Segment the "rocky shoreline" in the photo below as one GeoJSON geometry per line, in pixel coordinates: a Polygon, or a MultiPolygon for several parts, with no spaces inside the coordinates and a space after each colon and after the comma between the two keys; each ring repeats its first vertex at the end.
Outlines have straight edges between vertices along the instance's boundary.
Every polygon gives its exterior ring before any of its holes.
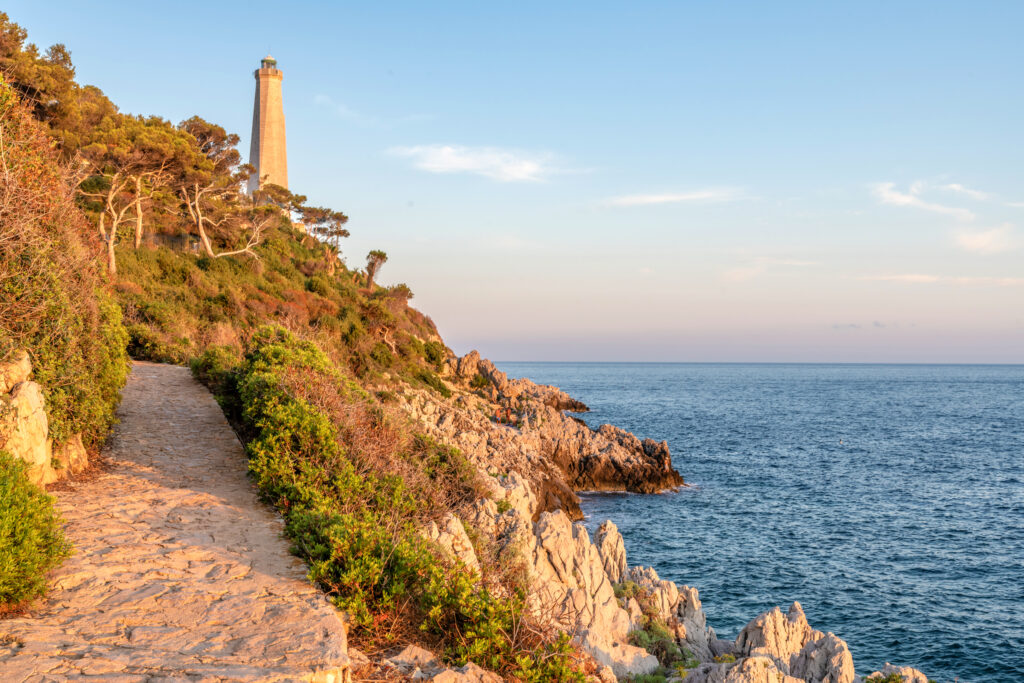
{"type": "Polygon", "coordinates": [[[889,666],[860,679],[847,644],[835,635],[811,628],[798,602],[784,614],[778,607],[751,620],[735,640],[721,640],[708,623],[696,588],[662,580],[652,567],[629,566],[621,536],[611,520],[601,525],[592,539],[583,524],[578,491],[626,491],[656,493],[687,485],[672,465],[668,443],[639,438],[610,424],[593,429],[567,412],[585,412],[586,406],[555,387],[536,384],[526,379],[511,379],[474,351],[460,358],[450,358],[441,374],[454,391],[448,399],[433,391],[409,387],[398,396],[403,411],[429,435],[461,449],[485,476],[491,494],[477,501],[467,519],[452,517],[427,531],[439,545],[468,566],[480,566],[463,523],[468,523],[493,541],[503,554],[524,558],[531,582],[531,610],[566,632],[595,660],[601,681],[621,680],[660,671],[670,681],[684,679],[689,683],[851,683],[878,679],[925,683],[929,680],[916,669],[889,666]],[[684,657],[685,669],[666,671],[664,662],[642,646],[652,628],[684,657]]]}

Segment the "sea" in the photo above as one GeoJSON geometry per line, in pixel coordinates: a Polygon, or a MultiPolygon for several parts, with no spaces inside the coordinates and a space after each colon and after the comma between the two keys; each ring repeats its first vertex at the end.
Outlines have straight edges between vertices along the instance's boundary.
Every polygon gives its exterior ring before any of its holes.
{"type": "Polygon", "coordinates": [[[977,683],[1024,681],[1024,366],[965,365],[561,363],[498,363],[507,374],[557,386],[592,408],[579,416],[592,426],[609,423],[669,444],[674,465],[690,486],[677,492],[655,495],[593,493],[581,496],[589,531],[611,518],[623,534],[629,563],[653,566],[663,578],[698,588],[709,621],[720,637],[732,639],[758,613],[799,600],[813,628],[833,632],[849,644],[859,676],[873,672],[888,662],[916,667],[935,680],[977,683]]]}

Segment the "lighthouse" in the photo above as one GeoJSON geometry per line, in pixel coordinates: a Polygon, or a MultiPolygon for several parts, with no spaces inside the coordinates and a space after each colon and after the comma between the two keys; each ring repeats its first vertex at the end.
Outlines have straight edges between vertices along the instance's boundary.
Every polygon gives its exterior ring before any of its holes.
{"type": "Polygon", "coordinates": [[[247,190],[250,194],[263,183],[275,184],[285,188],[288,187],[285,123],[283,110],[282,87],[283,73],[277,66],[277,61],[269,55],[261,60],[261,67],[254,72],[256,83],[249,163],[254,166],[257,172],[249,181],[247,190]]]}

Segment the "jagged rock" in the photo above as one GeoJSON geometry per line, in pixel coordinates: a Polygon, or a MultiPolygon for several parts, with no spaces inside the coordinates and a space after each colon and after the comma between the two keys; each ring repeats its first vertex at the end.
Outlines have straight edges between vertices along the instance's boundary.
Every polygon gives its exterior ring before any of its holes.
{"type": "Polygon", "coordinates": [[[901,676],[904,683],[928,683],[928,677],[920,671],[908,666],[897,666],[886,663],[882,670],[871,673],[867,678],[879,677],[883,678],[892,674],[897,674],[901,676]]]}
{"type": "Polygon", "coordinates": [[[549,513],[544,512],[535,526],[536,543],[532,558],[534,589],[531,595],[535,611],[548,614],[571,631],[589,630],[613,640],[624,639],[630,628],[630,617],[619,604],[596,547],[591,543],[587,530],[580,524],[573,524],[564,512],[549,513]]]}
{"type": "Polygon", "coordinates": [[[32,368],[30,359],[26,350],[18,350],[13,353],[10,360],[0,364],[0,394],[6,394],[10,392],[16,384],[27,381],[31,374],[32,368]]]}
{"type": "Polygon", "coordinates": [[[459,560],[468,567],[479,572],[480,566],[475,551],[462,523],[454,514],[449,513],[444,519],[440,526],[435,522],[431,522],[426,529],[426,537],[438,544],[442,549],[455,558],[459,560]]]}
{"type": "Polygon", "coordinates": [[[601,683],[617,683],[618,680],[613,670],[610,666],[604,665],[599,670],[597,676],[601,683]]]}
{"type": "Polygon", "coordinates": [[[676,618],[685,628],[685,644],[701,662],[712,658],[716,653],[712,651],[711,644],[717,640],[714,630],[707,626],[705,613],[702,608],[697,589],[684,585],[678,589],[679,598],[676,607],[676,618]]]}
{"type": "Polygon", "coordinates": [[[691,671],[685,679],[686,683],[806,683],[802,679],[795,678],[780,670],[772,658],[765,656],[754,656],[741,660],[734,664],[707,664],[691,671]]]}
{"type": "Polygon", "coordinates": [[[737,637],[736,644],[737,651],[745,655],[763,655],[773,658],[787,673],[805,645],[813,639],[821,638],[824,634],[812,630],[799,603],[794,602],[785,616],[778,607],[760,615],[747,624],[737,637]]]}
{"type": "Polygon", "coordinates": [[[578,637],[581,647],[601,665],[609,667],[617,678],[623,678],[651,673],[659,667],[659,663],[656,657],[648,653],[645,649],[611,639],[605,635],[595,631],[585,630],[578,637]]]}
{"type": "Polygon", "coordinates": [[[509,504],[511,508],[517,510],[525,519],[533,519],[537,504],[537,499],[532,490],[528,481],[517,472],[513,471],[499,481],[505,492],[505,499],[509,504]]]}
{"type": "Polygon", "coordinates": [[[538,385],[526,379],[510,379],[490,362],[473,352],[459,359],[448,359],[447,372],[454,377],[454,384],[468,389],[470,381],[479,374],[488,379],[487,398],[467,391],[447,400],[428,390],[407,387],[401,394],[402,407],[431,434],[457,447],[482,470],[492,467],[501,472],[516,470],[530,482],[537,501],[531,519],[536,521],[540,511],[565,510],[574,520],[583,518],[574,490],[624,490],[654,492],[681,485],[683,479],[672,468],[667,445],[649,440],[641,441],[628,432],[607,425],[596,431],[582,422],[563,414],[563,410],[585,410],[586,406],[572,399],[555,387],[538,385]]]}
{"type": "Polygon", "coordinates": [[[791,675],[809,681],[824,683],[853,683],[855,676],[853,659],[847,644],[841,639],[830,632],[819,638],[809,642],[804,646],[790,667],[791,675]]]}
{"type": "Polygon", "coordinates": [[[612,583],[619,583],[627,567],[626,554],[622,537],[616,526],[611,520],[606,520],[596,531],[594,541],[597,547],[607,574],[612,583]]]}
{"type": "Polygon", "coordinates": [[[436,673],[444,668],[439,659],[431,652],[415,645],[408,645],[401,652],[386,659],[383,663],[404,672],[427,672],[436,673]]]}
{"type": "Polygon", "coordinates": [[[675,610],[679,595],[678,588],[673,582],[661,580],[656,571],[650,567],[637,566],[627,570],[623,575],[624,580],[634,582],[651,595],[651,601],[656,614],[662,621],[669,622],[675,615],[675,610]]]}
{"type": "Polygon", "coordinates": [[[625,608],[630,618],[630,630],[634,630],[642,628],[644,620],[643,610],[635,598],[629,598],[626,602],[625,608]]]}
{"type": "Polygon", "coordinates": [[[352,669],[357,670],[369,665],[371,661],[368,656],[355,648],[349,647],[348,650],[348,655],[351,663],[352,669]]]}
{"type": "Polygon", "coordinates": [[[732,641],[715,638],[709,642],[709,647],[713,656],[716,657],[729,654],[733,655],[736,653],[734,640],[732,641]]]}

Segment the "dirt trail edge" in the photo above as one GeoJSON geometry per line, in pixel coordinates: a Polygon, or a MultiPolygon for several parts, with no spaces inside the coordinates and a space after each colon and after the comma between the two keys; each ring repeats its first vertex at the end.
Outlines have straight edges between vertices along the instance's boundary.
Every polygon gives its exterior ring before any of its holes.
{"type": "Polygon", "coordinates": [[[86,676],[93,680],[122,681],[191,680],[317,681],[339,683],[349,680],[346,631],[341,615],[305,580],[303,563],[288,553],[281,519],[259,501],[246,472],[246,460],[241,446],[212,396],[181,367],[136,362],[123,395],[119,423],[106,449],[111,468],[92,479],[75,483],[56,494],[75,553],[54,575],[51,592],[26,616],[0,621],[0,681],[50,681],[86,676]]]}

